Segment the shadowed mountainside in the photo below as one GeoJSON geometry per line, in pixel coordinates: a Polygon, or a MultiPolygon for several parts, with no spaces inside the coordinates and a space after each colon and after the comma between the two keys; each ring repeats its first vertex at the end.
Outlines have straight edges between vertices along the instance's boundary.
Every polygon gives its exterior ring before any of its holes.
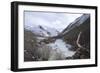
{"type": "Polygon", "coordinates": [[[73,55],[74,60],[75,59],[79,59],[82,58],[82,59],[86,58],[90,58],[90,15],[89,14],[86,14],[82,15],[82,16],[78,18],[73,22],[61,33],[63,40],[67,43],[71,44],[73,47],[69,50],[73,50],[76,51],[75,55],[73,55]]]}

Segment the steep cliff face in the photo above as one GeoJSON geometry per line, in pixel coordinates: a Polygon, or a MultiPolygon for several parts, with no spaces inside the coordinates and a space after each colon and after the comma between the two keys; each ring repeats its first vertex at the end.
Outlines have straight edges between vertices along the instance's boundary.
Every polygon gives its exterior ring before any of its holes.
{"type": "Polygon", "coordinates": [[[62,35],[63,40],[67,43],[71,44],[72,46],[71,50],[77,51],[76,52],[73,56],[73,58],[78,59],[83,58],[81,59],[86,58],[90,58],[90,15],[89,14],[85,14],[75,20],[73,23],[69,24],[69,26],[59,35],[62,35]]]}

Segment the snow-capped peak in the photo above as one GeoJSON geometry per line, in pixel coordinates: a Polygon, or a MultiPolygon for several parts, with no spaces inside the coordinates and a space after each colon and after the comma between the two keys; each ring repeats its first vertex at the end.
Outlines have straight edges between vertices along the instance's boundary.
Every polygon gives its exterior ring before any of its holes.
{"type": "Polygon", "coordinates": [[[48,37],[56,36],[60,33],[54,28],[51,28],[46,26],[36,25],[34,26],[26,26],[25,29],[27,29],[31,31],[37,35],[48,37]]]}

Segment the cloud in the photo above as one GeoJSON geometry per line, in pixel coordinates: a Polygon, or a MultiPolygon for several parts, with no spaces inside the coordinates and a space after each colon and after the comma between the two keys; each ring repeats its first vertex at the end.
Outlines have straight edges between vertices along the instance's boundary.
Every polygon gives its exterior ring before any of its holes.
{"type": "Polygon", "coordinates": [[[64,29],[72,22],[77,18],[81,16],[83,14],[77,14],[65,13],[61,13],[47,12],[31,12],[27,11],[23,13],[25,13],[25,26],[29,26],[33,27],[37,25],[40,25],[49,27],[54,28],[59,30],[60,29],[64,30],[62,29],[64,29]]]}

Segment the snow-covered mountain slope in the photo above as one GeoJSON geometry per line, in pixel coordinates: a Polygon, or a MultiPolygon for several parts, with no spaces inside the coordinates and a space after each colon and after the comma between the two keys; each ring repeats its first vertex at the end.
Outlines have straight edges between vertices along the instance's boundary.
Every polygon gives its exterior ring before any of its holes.
{"type": "Polygon", "coordinates": [[[37,25],[33,26],[25,26],[25,29],[29,30],[36,34],[36,35],[48,37],[57,36],[59,33],[56,29],[45,26],[37,25]]]}

